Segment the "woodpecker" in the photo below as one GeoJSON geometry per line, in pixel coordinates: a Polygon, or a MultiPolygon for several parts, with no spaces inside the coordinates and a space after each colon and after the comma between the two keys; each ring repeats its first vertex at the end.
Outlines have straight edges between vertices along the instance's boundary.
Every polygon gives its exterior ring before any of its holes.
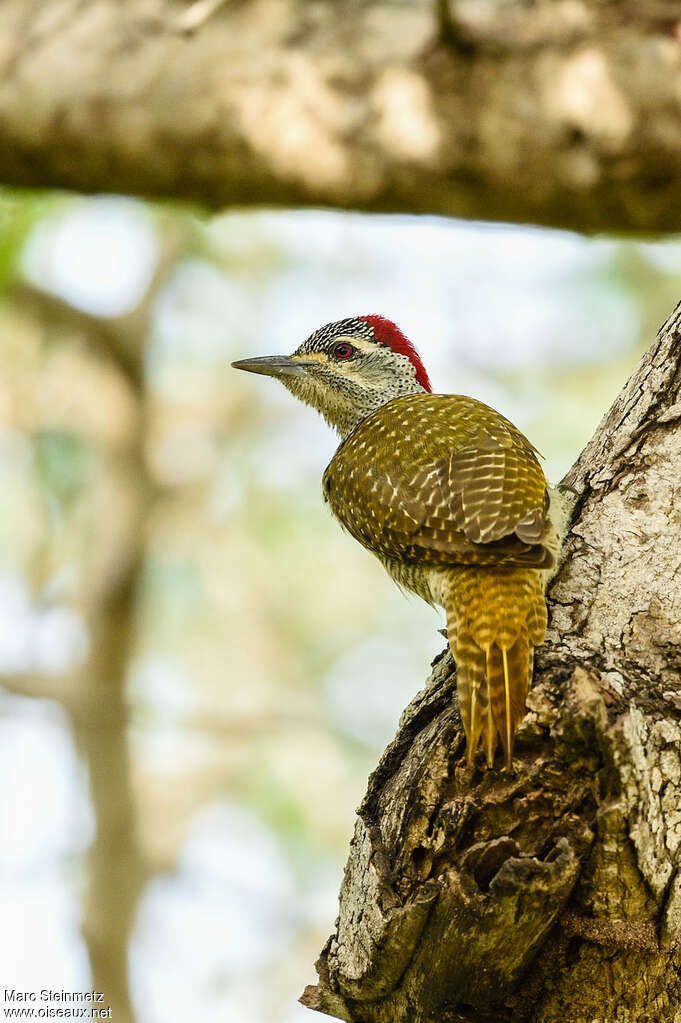
{"type": "Polygon", "coordinates": [[[299,399],[315,408],[341,436],[341,442],[323,476],[323,495],[340,524],[363,546],[376,555],[399,586],[446,610],[448,642],[456,665],[458,699],[466,737],[468,765],[473,765],[480,744],[491,768],[500,738],[508,767],[512,764],[514,737],[523,715],[532,674],[534,648],[544,641],[546,627],[545,578],[556,554],[557,537],[549,515],[549,494],[536,449],[508,419],[476,399],[458,394],[434,394],[420,355],[395,323],[382,316],[369,315],[335,321],[319,328],[290,355],[247,359],[232,363],[236,369],[276,377],[299,399]]]}

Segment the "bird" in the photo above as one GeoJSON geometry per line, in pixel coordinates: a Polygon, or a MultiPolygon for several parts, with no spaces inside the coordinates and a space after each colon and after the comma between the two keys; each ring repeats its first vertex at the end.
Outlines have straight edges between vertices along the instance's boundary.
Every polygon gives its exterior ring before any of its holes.
{"type": "Polygon", "coordinates": [[[492,769],[500,740],[506,767],[512,767],[515,735],[526,710],[526,699],[532,677],[534,650],[544,641],[547,624],[545,583],[556,557],[558,536],[551,517],[549,491],[536,448],[507,418],[477,399],[463,395],[433,393],[428,374],[415,346],[392,320],[380,315],[361,315],[328,323],[313,332],[291,355],[243,359],[232,363],[235,369],[277,378],[294,396],[317,410],[340,435],[340,443],[322,477],[323,497],[343,528],[380,560],[398,586],[445,610],[449,647],[455,663],[458,700],[466,741],[466,763],[473,768],[481,746],[488,767],[492,769]]]}

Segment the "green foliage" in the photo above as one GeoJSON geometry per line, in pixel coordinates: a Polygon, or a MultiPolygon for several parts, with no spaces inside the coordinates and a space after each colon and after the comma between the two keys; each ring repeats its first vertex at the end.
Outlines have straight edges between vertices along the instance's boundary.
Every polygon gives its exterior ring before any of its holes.
{"type": "Polygon", "coordinates": [[[205,612],[205,599],[199,570],[194,562],[183,556],[160,555],[155,553],[147,556],[143,567],[140,590],[140,599],[142,604],[154,609],[156,620],[161,623],[165,636],[172,636],[178,628],[186,626],[188,620],[205,612]]]}
{"type": "Polygon", "coordinates": [[[76,434],[61,430],[42,430],[35,435],[34,442],[37,475],[52,504],[55,514],[62,516],[67,514],[84,490],[92,480],[95,456],[90,446],[83,442],[76,434]]]}
{"type": "Polygon", "coordinates": [[[26,190],[22,191],[5,188],[0,188],[0,294],[15,282],[21,250],[33,226],[52,211],[72,200],[57,193],[49,193],[26,190]]]}
{"type": "Polygon", "coordinates": [[[265,761],[255,768],[249,780],[247,791],[248,801],[251,807],[257,811],[268,826],[278,834],[288,844],[295,846],[307,830],[309,822],[306,814],[295,792],[281,781],[265,761]]]}

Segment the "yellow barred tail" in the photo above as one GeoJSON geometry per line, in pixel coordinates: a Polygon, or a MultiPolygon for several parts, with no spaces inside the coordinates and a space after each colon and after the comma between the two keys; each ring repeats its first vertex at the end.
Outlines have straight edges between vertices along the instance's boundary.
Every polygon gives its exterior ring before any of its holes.
{"type": "Polygon", "coordinates": [[[531,680],[534,647],[543,642],[546,628],[546,609],[541,575],[535,569],[452,568],[445,587],[444,598],[450,646],[457,668],[457,686],[461,714],[467,741],[467,762],[472,766],[479,744],[483,746],[488,766],[492,766],[499,737],[504,749],[506,764],[511,765],[515,733],[525,713],[526,698],[531,680]]]}

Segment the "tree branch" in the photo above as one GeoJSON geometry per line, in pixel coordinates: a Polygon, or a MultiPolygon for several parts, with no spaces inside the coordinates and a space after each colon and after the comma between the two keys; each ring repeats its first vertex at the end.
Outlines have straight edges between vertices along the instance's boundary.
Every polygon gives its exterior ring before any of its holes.
{"type": "Polygon", "coordinates": [[[678,230],[681,205],[680,56],[678,4],[670,2],[640,5],[624,0],[543,0],[528,5],[520,0],[393,0],[307,3],[284,0],[192,4],[153,0],[124,5],[115,0],[6,0],[0,7],[0,179],[12,184],[168,196],[220,207],[238,204],[316,204],[371,210],[395,210],[542,223],[584,230],[678,230]]]}
{"type": "Polygon", "coordinates": [[[310,1007],[355,1023],[471,1023],[591,1023],[593,1019],[677,1023],[681,992],[681,687],[679,680],[681,585],[678,534],[681,444],[681,305],[666,324],[563,484],[572,499],[563,560],[550,588],[551,631],[539,659],[513,772],[466,769],[450,654],[441,655],[426,686],[405,711],[397,734],[372,776],[359,815],[342,886],[338,923],[318,962],[319,984],[306,990],[301,1001],[310,1007]]]}

